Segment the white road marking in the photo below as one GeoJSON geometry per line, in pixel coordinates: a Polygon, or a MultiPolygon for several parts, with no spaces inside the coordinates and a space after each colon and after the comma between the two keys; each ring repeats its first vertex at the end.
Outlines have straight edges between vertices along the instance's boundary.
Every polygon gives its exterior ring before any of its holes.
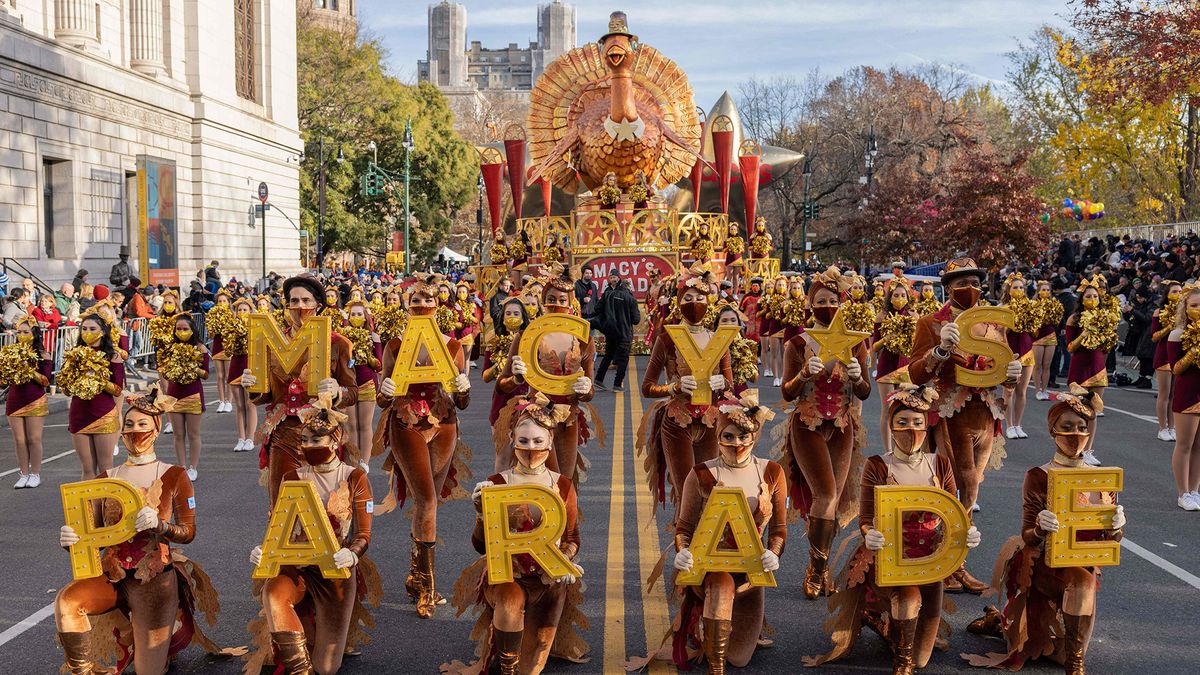
{"type": "Polygon", "coordinates": [[[1175,544],[1167,542],[1166,542],[1161,543],[1165,546],[1173,548],[1179,547],[1175,544]]]}
{"type": "Polygon", "coordinates": [[[1164,559],[1126,538],[1120,542],[1122,547],[1144,559],[1200,591],[1200,578],[1164,559]]]}
{"type": "MultiPolygon", "coordinates": [[[[43,465],[58,459],[75,454],[73,449],[42,460],[43,465]]],[[[19,472],[19,467],[0,472],[0,478],[19,472]]]]}
{"type": "Polygon", "coordinates": [[[1153,416],[1144,415],[1113,407],[1106,403],[1104,407],[1105,411],[1109,411],[1121,413],[1144,421],[1156,424],[1158,423],[1157,418],[1153,416]]]}
{"type": "Polygon", "coordinates": [[[55,604],[51,603],[0,633],[0,647],[38,624],[46,618],[53,615],[55,604]]]}

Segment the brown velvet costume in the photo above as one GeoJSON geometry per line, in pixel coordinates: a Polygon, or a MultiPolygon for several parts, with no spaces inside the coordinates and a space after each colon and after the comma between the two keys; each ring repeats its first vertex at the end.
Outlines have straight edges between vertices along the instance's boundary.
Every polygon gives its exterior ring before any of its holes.
{"type": "MultiPolygon", "coordinates": [[[[513,581],[494,585],[488,583],[485,557],[481,558],[467,567],[454,585],[454,603],[459,617],[473,606],[481,611],[470,636],[479,643],[475,652],[479,660],[468,665],[458,661],[443,665],[442,673],[472,674],[485,673],[498,656],[497,631],[493,625],[494,608],[501,603],[517,603],[524,607],[524,620],[519,649],[520,672],[536,674],[542,672],[550,655],[577,663],[587,663],[589,647],[577,631],[590,625],[580,608],[582,601],[582,580],[569,585],[555,583],[529,555],[520,555],[513,558],[513,581]]],[[[577,493],[573,483],[565,476],[547,470],[546,476],[563,499],[566,525],[558,546],[568,559],[575,560],[580,547],[579,516],[577,493]]],[[[517,532],[537,528],[542,521],[541,509],[527,505],[509,508],[509,528],[517,532]]],[[[486,553],[482,516],[476,518],[471,544],[482,557],[486,553]]],[[[498,486],[513,483],[514,472],[510,470],[490,476],[487,480],[498,486]]]]}
{"type": "MultiPolygon", "coordinates": [[[[126,542],[102,550],[103,576],[71,581],[56,594],[55,609],[61,631],[59,637],[67,657],[67,672],[91,673],[91,669],[78,671],[80,655],[86,661],[113,663],[119,672],[132,663],[139,673],[165,672],[169,659],[194,642],[213,654],[234,654],[237,650],[221,650],[202,631],[194,616],[201,611],[209,625],[214,625],[219,608],[218,596],[203,568],[170,546],[189,544],[195,536],[195,502],[192,484],[182,467],[159,463],[154,481],[148,489],[142,489],[145,505],[156,510],[161,523],[157,529],[142,531],[126,542]]],[[[114,525],[121,517],[120,507],[109,499],[95,509],[97,525],[114,525]]],[[[102,477],[122,479],[124,465],[108,470],[102,477]]]]}
{"type": "MultiPolygon", "coordinates": [[[[911,591],[912,587],[880,587],[875,584],[875,553],[860,542],[837,578],[838,592],[829,599],[830,620],[826,623],[835,646],[823,656],[803,658],[806,666],[817,666],[843,657],[851,652],[865,623],[882,636],[895,648],[892,609],[893,596],[911,591]]],[[[914,647],[916,667],[922,667],[927,663],[939,634],[949,634],[949,625],[941,619],[944,608],[943,581],[914,587],[920,592],[921,607],[916,622],[914,647]]],[[[875,525],[875,490],[877,486],[899,485],[885,459],[878,455],[867,458],[862,475],[859,494],[859,534],[865,536],[875,525]]],[[[907,513],[904,520],[903,545],[906,557],[918,557],[931,554],[937,547],[942,535],[937,529],[941,519],[926,513],[907,513]]],[[[929,484],[953,495],[957,491],[949,459],[940,455],[922,454],[922,465],[928,472],[929,484]]]]}
{"type": "MultiPolygon", "coordinates": [[[[285,372],[275,355],[269,356],[269,392],[251,395],[252,405],[267,405],[266,414],[255,436],[255,442],[260,448],[260,469],[268,469],[267,484],[270,503],[273,504],[284,475],[299,468],[303,463],[299,441],[301,424],[297,414],[299,410],[313,402],[316,397],[308,395],[307,386],[309,362],[305,361],[293,373],[285,372]]],[[[358,383],[354,369],[349,365],[352,358],[352,344],[336,332],[332,334],[330,356],[330,374],[344,390],[337,402],[337,408],[350,408],[358,402],[358,383]]],[[[290,338],[293,330],[290,324],[282,328],[283,335],[290,338]]]]}
{"type": "MultiPolygon", "coordinates": [[[[653,404],[644,417],[636,438],[637,451],[644,456],[644,464],[650,489],[658,503],[666,503],[666,477],[669,473],[673,503],[681,498],[684,482],[694,466],[716,458],[718,432],[716,424],[718,414],[717,403],[724,392],[713,391],[712,404],[705,406],[691,405],[690,396],[678,390],[677,384],[682,376],[692,373],[670,336],[664,332],[656,338],[642,383],[642,395],[647,398],[664,399],[653,404]],[[666,384],[658,384],[659,376],[665,372],[666,384]]],[[[733,387],[733,378],[730,355],[725,353],[713,373],[724,375],[727,389],[733,387]]]]}
{"type": "Polygon", "coordinates": [[[364,603],[379,606],[382,590],[377,568],[365,554],[370,542],[374,499],[367,476],[360,467],[342,463],[326,475],[305,464],[282,477],[288,481],[306,481],[313,484],[324,506],[338,543],[356,554],[358,560],[349,579],[325,579],[318,566],[281,566],[277,576],[254,585],[264,608],[248,626],[256,651],[248,656],[244,673],[259,673],[264,665],[273,661],[279,663],[282,655],[273,651],[266,613],[270,612],[275,632],[284,631],[303,634],[313,663],[320,672],[337,672],[348,646],[353,649],[368,641],[364,629],[374,624],[364,603]]]}
{"type": "MultiPolygon", "coordinates": [[[[584,481],[589,463],[578,448],[589,440],[593,427],[602,447],[605,443],[605,432],[602,420],[590,402],[594,395],[594,388],[585,394],[572,393],[564,396],[547,396],[554,404],[571,406],[571,413],[567,421],[556,425],[553,434],[553,449],[545,465],[550,469],[570,478],[576,486],[584,481]]],[[[539,366],[547,373],[560,376],[580,373],[591,381],[594,377],[595,347],[593,340],[584,342],[574,338],[571,350],[560,354],[553,351],[543,341],[538,350],[539,366]]],[[[523,331],[514,334],[503,370],[497,379],[496,389],[504,395],[513,396],[526,383],[525,379],[512,373],[513,356],[517,356],[523,331]]],[[[516,415],[515,407],[518,400],[514,396],[501,412],[494,427],[493,436],[497,450],[511,450],[508,440],[516,415]]],[[[500,466],[511,466],[511,456],[500,466]]]]}

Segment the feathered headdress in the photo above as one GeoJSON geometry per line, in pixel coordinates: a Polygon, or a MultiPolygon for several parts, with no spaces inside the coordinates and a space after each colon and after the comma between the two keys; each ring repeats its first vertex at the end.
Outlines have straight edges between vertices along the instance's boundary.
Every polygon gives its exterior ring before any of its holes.
{"type": "Polygon", "coordinates": [[[516,404],[517,415],[513,423],[513,428],[526,419],[531,420],[540,426],[549,430],[553,430],[560,424],[567,421],[571,414],[571,407],[567,405],[557,404],[553,402],[541,392],[536,392],[533,397],[520,399],[516,404]]]}
{"type": "Polygon", "coordinates": [[[320,393],[311,404],[300,409],[297,414],[302,424],[306,427],[313,430],[328,433],[335,436],[339,436],[344,424],[348,419],[347,415],[335,409],[333,402],[333,392],[320,393]]]}
{"type": "Polygon", "coordinates": [[[828,290],[834,292],[841,300],[852,284],[852,277],[842,274],[841,270],[835,266],[831,266],[824,271],[815,275],[812,280],[807,295],[810,305],[817,292],[821,290],[828,290]]]}
{"type": "Polygon", "coordinates": [[[413,281],[409,287],[408,292],[410,298],[417,295],[422,295],[432,299],[436,299],[439,291],[439,287],[444,281],[444,277],[439,274],[418,274],[413,277],[413,281]]]}
{"type": "Polygon", "coordinates": [[[900,410],[912,410],[923,413],[928,413],[939,397],[937,390],[932,386],[924,385],[916,385],[909,383],[902,383],[886,398],[890,417],[900,410]]]}
{"type": "Polygon", "coordinates": [[[686,274],[679,275],[677,291],[681,295],[689,288],[693,288],[707,295],[714,295],[717,291],[716,279],[708,264],[696,261],[686,274]]]}
{"type": "Polygon", "coordinates": [[[544,302],[544,297],[548,289],[552,288],[569,293],[573,291],[574,287],[574,282],[569,269],[560,262],[553,262],[544,266],[541,273],[536,280],[543,285],[542,292],[542,298],[544,302]]]}
{"type": "Polygon", "coordinates": [[[178,399],[165,394],[156,381],[143,392],[130,394],[126,397],[126,401],[131,408],[152,416],[157,417],[173,411],[178,399]]]}
{"type": "Polygon", "coordinates": [[[758,400],[758,394],[756,390],[746,390],[739,400],[723,400],[718,405],[719,420],[717,426],[718,430],[726,423],[731,423],[744,431],[755,433],[759,432],[766,423],[775,417],[775,413],[768,407],[760,404],[758,400]]]}
{"type": "Polygon", "coordinates": [[[1097,415],[1103,411],[1104,407],[1102,399],[1098,392],[1090,391],[1076,383],[1072,383],[1068,392],[1059,393],[1056,397],[1057,403],[1049,409],[1048,420],[1051,430],[1060,417],[1068,411],[1072,412],[1089,421],[1095,419],[1097,415]]]}

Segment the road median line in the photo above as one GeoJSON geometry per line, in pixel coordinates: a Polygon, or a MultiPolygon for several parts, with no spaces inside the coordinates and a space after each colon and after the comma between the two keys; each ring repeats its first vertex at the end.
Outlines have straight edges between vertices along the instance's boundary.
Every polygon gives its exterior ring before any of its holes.
{"type": "Polygon", "coordinates": [[[624,671],[623,665],[625,658],[625,601],[624,597],[625,547],[624,525],[625,515],[625,423],[624,394],[618,393],[615,397],[615,407],[612,440],[612,470],[610,486],[610,503],[605,584],[605,596],[603,668],[604,673],[618,673],[624,671]]]}

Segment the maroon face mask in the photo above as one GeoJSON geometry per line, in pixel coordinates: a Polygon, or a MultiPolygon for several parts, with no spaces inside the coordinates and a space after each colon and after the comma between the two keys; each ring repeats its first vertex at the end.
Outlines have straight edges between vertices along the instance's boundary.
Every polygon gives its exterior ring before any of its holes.
{"type": "Polygon", "coordinates": [[[680,310],[681,314],[686,321],[692,324],[697,324],[704,319],[707,309],[707,303],[695,301],[680,304],[680,310]]]}
{"type": "Polygon", "coordinates": [[[837,312],[838,307],[828,306],[822,307],[814,307],[812,310],[813,316],[818,323],[824,326],[828,326],[832,321],[837,312]]]}
{"type": "Polygon", "coordinates": [[[973,307],[978,303],[981,293],[981,289],[976,287],[960,287],[951,290],[951,297],[955,305],[962,309],[969,309],[973,307]]]}

